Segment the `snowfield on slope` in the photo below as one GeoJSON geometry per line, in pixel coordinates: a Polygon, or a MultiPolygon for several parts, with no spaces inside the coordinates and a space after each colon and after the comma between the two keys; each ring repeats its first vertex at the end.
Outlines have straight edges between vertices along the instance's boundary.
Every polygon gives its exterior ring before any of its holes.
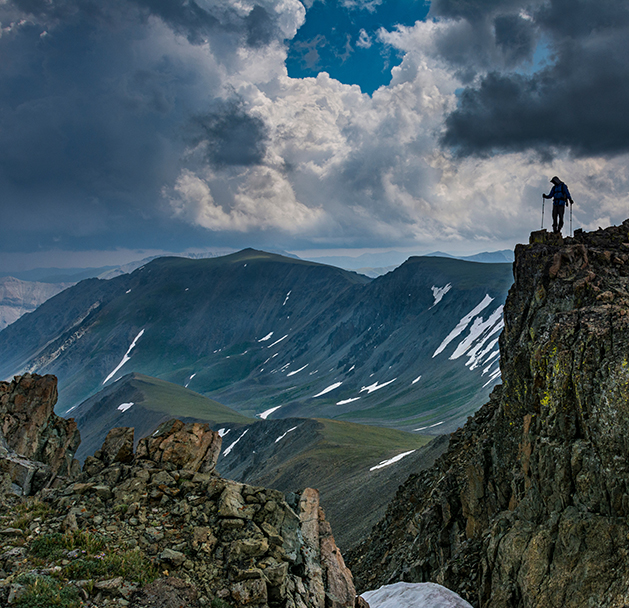
{"type": "Polygon", "coordinates": [[[399,582],[394,584],[382,586],[378,590],[365,592],[361,595],[369,604],[370,608],[473,608],[470,604],[452,591],[435,583],[415,583],[399,582]]]}

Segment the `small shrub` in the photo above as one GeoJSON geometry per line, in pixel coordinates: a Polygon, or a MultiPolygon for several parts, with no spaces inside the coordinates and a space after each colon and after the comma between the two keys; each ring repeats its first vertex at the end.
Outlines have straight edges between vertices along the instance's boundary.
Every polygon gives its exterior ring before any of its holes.
{"type": "Polygon", "coordinates": [[[78,592],[76,588],[69,586],[64,586],[63,583],[48,576],[43,576],[27,574],[18,577],[17,582],[26,588],[24,594],[13,604],[18,608],[78,608],[81,604],[78,592]]]}
{"type": "Polygon", "coordinates": [[[11,522],[10,527],[18,528],[26,531],[33,520],[39,518],[43,519],[49,515],[50,511],[50,507],[46,504],[38,500],[31,500],[18,505],[14,509],[16,515],[15,519],[11,522]]]}
{"type": "Polygon", "coordinates": [[[64,557],[68,551],[78,549],[89,555],[97,553],[105,548],[105,542],[101,537],[82,530],[78,530],[71,533],[63,534],[57,532],[43,535],[33,540],[30,547],[30,551],[33,556],[49,560],[55,560],[64,557]]]}
{"type": "Polygon", "coordinates": [[[112,553],[108,554],[104,552],[94,555],[85,556],[72,562],[63,568],[64,577],[75,579],[93,578],[106,576],[111,577],[120,576],[127,580],[134,581],[143,585],[153,581],[158,575],[158,570],[140,551],[134,550],[121,553],[112,553]]]}

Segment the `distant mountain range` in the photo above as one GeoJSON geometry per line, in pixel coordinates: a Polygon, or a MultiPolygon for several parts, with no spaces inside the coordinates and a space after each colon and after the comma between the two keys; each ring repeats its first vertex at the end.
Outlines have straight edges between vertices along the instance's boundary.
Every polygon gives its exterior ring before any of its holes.
{"type": "MultiPolygon", "coordinates": [[[[359,256],[325,256],[308,258],[312,261],[332,265],[349,270],[353,270],[371,276],[378,276],[394,269],[409,258],[409,254],[397,251],[389,251],[378,253],[366,253],[359,256]]],[[[512,263],[514,259],[513,250],[501,250],[493,252],[484,252],[468,256],[458,256],[438,251],[426,254],[418,257],[439,257],[484,263],[512,263]]]]}
{"type": "Polygon", "coordinates": [[[389,274],[375,279],[329,266],[252,250],[246,250],[232,255],[208,259],[158,258],[132,272],[109,280],[87,279],[64,291],[0,332],[0,377],[27,371],[56,374],[60,381],[59,414],[65,413],[130,371],[141,373],[184,386],[233,408],[245,416],[267,418],[320,417],[376,424],[431,434],[454,430],[486,400],[488,393],[499,377],[497,340],[502,324],[502,306],[513,277],[510,264],[483,264],[436,257],[412,258],[389,274]]]}
{"type": "Polygon", "coordinates": [[[70,286],[66,283],[58,283],[52,284],[40,282],[24,281],[11,277],[1,277],[0,282],[0,330],[14,322],[25,313],[34,311],[40,305],[51,297],[70,286]]]}

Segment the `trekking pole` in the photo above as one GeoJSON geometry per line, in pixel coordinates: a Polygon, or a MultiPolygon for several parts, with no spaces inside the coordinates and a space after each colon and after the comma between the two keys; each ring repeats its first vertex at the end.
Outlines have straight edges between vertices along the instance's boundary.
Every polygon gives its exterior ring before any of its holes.
{"type": "Polygon", "coordinates": [[[541,229],[543,229],[544,210],[545,200],[545,199],[543,195],[542,196],[542,216],[541,225],[541,229]]]}
{"type": "Polygon", "coordinates": [[[571,203],[570,205],[570,234],[571,238],[573,236],[572,225],[572,209],[573,205],[571,203]]]}

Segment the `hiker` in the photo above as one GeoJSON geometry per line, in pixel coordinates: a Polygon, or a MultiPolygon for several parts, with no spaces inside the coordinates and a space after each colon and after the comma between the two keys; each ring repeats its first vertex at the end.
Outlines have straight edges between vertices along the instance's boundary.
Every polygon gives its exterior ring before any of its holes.
{"type": "Polygon", "coordinates": [[[563,222],[565,207],[568,201],[572,205],[573,201],[569,192],[567,185],[560,180],[556,175],[550,181],[554,184],[549,194],[543,194],[543,198],[548,199],[553,198],[553,209],[552,213],[553,223],[553,233],[560,233],[563,226],[563,222]]]}

